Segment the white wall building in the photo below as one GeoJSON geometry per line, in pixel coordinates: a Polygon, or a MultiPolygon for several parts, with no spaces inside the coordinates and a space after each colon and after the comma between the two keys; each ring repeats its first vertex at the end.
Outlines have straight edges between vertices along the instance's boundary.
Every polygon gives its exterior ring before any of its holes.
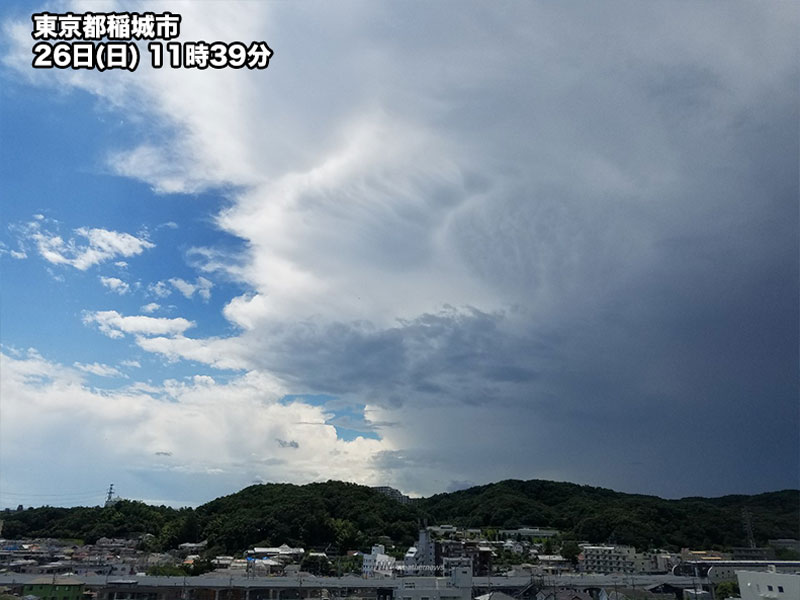
{"type": "Polygon", "coordinates": [[[736,571],[740,592],[741,600],[795,600],[800,597],[800,574],[777,572],[774,566],[767,571],[736,571]]]}
{"type": "Polygon", "coordinates": [[[472,600],[472,570],[468,567],[455,568],[449,577],[404,577],[395,580],[394,600],[472,600]]]}
{"type": "Polygon", "coordinates": [[[634,548],[630,546],[604,546],[584,545],[579,556],[579,564],[581,572],[606,574],[615,573],[628,573],[632,574],[636,572],[636,553],[634,548]]]}
{"type": "Polygon", "coordinates": [[[410,547],[406,553],[404,559],[404,569],[406,573],[415,574],[425,574],[429,575],[434,574],[436,563],[436,546],[435,542],[431,537],[429,531],[420,529],[419,538],[415,546],[410,547]]]}
{"type": "Polygon", "coordinates": [[[363,554],[362,573],[365,577],[390,576],[395,568],[396,559],[386,554],[384,545],[374,545],[370,554],[363,554]]]}

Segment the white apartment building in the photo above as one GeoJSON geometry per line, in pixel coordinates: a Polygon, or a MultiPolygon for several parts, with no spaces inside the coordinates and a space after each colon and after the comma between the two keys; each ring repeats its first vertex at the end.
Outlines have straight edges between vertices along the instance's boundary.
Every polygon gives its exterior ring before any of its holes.
{"type": "Polygon", "coordinates": [[[606,574],[615,573],[636,573],[636,549],[630,546],[584,545],[579,556],[579,564],[581,572],[606,574]]]}
{"type": "Polygon", "coordinates": [[[394,580],[396,582],[393,596],[395,600],[472,600],[472,571],[470,567],[454,568],[449,577],[405,577],[394,580]]]}
{"type": "Polygon", "coordinates": [[[386,576],[390,576],[395,568],[396,558],[386,555],[384,545],[374,545],[370,554],[363,555],[362,569],[362,573],[365,577],[386,576]]]}
{"type": "Polygon", "coordinates": [[[410,547],[406,553],[404,559],[404,569],[406,573],[415,574],[415,573],[433,575],[436,563],[436,556],[435,543],[427,530],[420,530],[419,534],[419,538],[415,546],[410,547]]]}
{"type": "Polygon", "coordinates": [[[740,592],[741,600],[795,600],[800,597],[800,574],[794,573],[777,572],[773,565],[766,571],[736,571],[740,592]]]}

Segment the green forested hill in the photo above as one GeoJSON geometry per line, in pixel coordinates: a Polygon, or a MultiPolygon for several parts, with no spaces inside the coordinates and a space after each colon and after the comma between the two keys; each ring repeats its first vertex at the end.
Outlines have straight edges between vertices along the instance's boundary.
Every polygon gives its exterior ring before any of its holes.
{"type": "Polygon", "coordinates": [[[209,540],[209,550],[236,554],[253,545],[278,545],[284,542],[309,548],[330,546],[330,551],[368,547],[381,536],[386,536],[403,548],[415,539],[418,525],[448,523],[469,527],[508,528],[523,526],[553,526],[563,531],[566,539],[633,544],[638,547],[707,548],[746,545],[741,513],[744,507],[750,512],[757,543],[762,544],[769,538],[800,537],[800,490],[787,490],[756,495],[670,500],[560,482],[509,480],[401,504],[367,487],[334,481],[304,485],[278,484],[255,485],[212,501],[193,510],[149,506],[139,502],[122,501],[110,507],[42,508],[3,512],[3,537],[49,537],[76,538],[91,542],[102,536],[121,537],[151,532],[155,537],[150,543],[153,548],[168,549],[186,541],[209,540]]]}
{"type": "Polygon", "coordinates": [[[471,527],[537,525],[551,525],[563,531],[571,538],[596,542],[611,542],[631,544],[641,548],[659,546],[705,548],[716,546],[745,546],[745,537],[741,509],[746,508],[750,513],[757,543],[765,543],[769,538],[790,537],[797,538],[800,532],[800,491],[788,490],[750,496],[739,495],[716,498],[688,498],[677,500],[667,500],[652,496],[626,494],[602,488],[539,480],[523,481],[509,480],[447,494],[441,494],[419,501],[418,507],[430,516],[434,522],[446,522],[471,527]]]}
{"type": "Polygon", "coordinates": [[[414,507],[403,505],[365,486],[335,481],[300,486],[287,484],[254,485],[239,492],[207,503],[196,510],[210,544],[230,549],[243,549],[254,544],[267,545],[278,545],[285,542],[306,547],[331,545],[344,549],[370,546],[379,536],[387,536],[396,542],[410,545],[417,535],[419,513],[414,507]]]}

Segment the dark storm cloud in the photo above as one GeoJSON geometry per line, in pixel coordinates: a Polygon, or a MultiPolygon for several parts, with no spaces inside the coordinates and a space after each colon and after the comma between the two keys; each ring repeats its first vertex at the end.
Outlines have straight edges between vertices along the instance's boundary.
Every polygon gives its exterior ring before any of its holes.
{"type": "MultiPolygon", "coordinates": [[[[783,81],[767,90],[747,89],[751,71],[725,65],[697,56],[696,47],[677,57],[663,56],[649,66],[631,49],[614,48],[630,58],[618,99],[598,80],[582,84],[599,93],[592,98],[575,96],[561,121],[573,120],[583,130],[565,132],[576,144],[574,178],[563,177],[572,158],[562,139],[551,139],[558,152],[556,177],[543,186],[539,164],[512,178],[513,186],[488,184],[483,192],[490,200],[456,215],[450,232],[473,271],[520,308],[488,313],[477,309],[445,311],[402,321],[387,330],[363,323],[336,323],[283,336],[281,354],[292,357],[290,365],[268,364],[323,391],[369,395],[371,401],[391,406],[457,402],[519,411],[519,427],[529,420],[548,423],[583,449],[604,448],[601,454],[555,453],[533,457],[535,464],[557,465],[575,479],[593,479],[664,494],[774,488],[796,484],[798,468],[797,364],[798,346],[797,68],[790,66],[783,81]],[[584,157],[595,152],[620,169],[611,184],[597,180],[584,157]],[[703,456],[688,475],[683,466],[703,456]]],[[[407,468],[438,454],[420,449],[382,455],[375,463],[381,468],[407,468]]],[[[439,456],[449,467],[468,469],[456,456],[439,456]]],[[[507,128],[496,127],[496,135],[509,135],[507,128]]],[[[509,112],[528,110],[512,104],[509,112]]],[[[518,147],[513,136],[505,147],[518,147]]]]}

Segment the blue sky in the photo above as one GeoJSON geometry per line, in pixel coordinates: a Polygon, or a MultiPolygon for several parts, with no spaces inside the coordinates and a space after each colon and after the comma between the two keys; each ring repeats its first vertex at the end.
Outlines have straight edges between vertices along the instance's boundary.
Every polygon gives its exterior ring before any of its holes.
{"type": "Polygon", "coordinates": [[[602,10],[592,3],[343,3],[162,3],[157,6],[183,16],[181,39],[265,40],[276,52],[266,71],[157,71],[142,63],[135,73],[32,70],[30,11],[144,10],[138,2],[48,3],[5,3],[2,9],[2,151],[0,477],[0,505],[91,502],[112,480],[122,496],[172,504],[196,504],[255,482],[342,479],[424,495],[510,477],[559,479],[669,497],[757,492],[798,486],[798,422],[797,41],[798,9],[794,5],[609,3],[602,10]]]}

